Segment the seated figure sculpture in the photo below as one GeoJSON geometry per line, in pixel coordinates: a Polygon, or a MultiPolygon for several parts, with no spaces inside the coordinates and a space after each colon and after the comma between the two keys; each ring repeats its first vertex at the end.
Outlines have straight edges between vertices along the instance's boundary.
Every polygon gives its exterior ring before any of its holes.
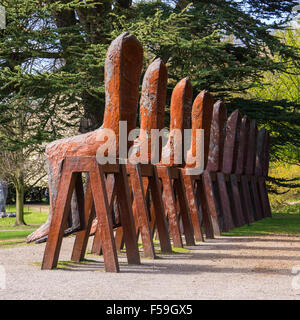
{"type": "Polygon", "coordinates": [[[100,145],[104,143],[102,137],[102,129],[110,129],[114,131],[116,136],[116,155],[118,158],[119,142],[119,121],[127,121],[127,127],[128,133],[136,127],[136,120],[139,90],[139,83],[143,61],[143,49],[136,37],[126,32],[116,38],[111,44],[107,52],[105,63],[105,108],[103,124],[100,128],[94,131],[69,138],[58,140],[51,143],[47,146],[46,151],[48,170],[50,201],[50,210],[47,222],[34,232],[27,237],[27,242],[35,241],[48,235],[51,220],[54,210],[59,180],[61,172],[61,167],[63,160],[66,156],[95,156],[100,145]]]}

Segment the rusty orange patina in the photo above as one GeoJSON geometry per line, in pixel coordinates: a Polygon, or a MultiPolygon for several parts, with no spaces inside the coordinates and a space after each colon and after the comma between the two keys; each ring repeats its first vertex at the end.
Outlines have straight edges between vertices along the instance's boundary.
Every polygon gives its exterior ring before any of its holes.
{"type": "Polygon", "coordinates": [[[50,203],[51,208],[47,222],[27,238],[27,242],[34,241],[48,234],[51,219],[54,209],[57,193],[58,183],[60,179],[61,169],[63,159],[67,156],[95,156],[98,148],[104,142],[100,140],[102,128],[111,129],[116,133],[116,150],[119,150],[119,121],[127,121],[127,128],[128,132],[136,127],[136,117],[139,92],[139,81],[142,68],[143,56],[143,49],[136,37],[125,32],[115,39],[111,44],[106,55],[105,68],[105,108],[103,125],[95,131],[69,138],[63,139],[50,143],[46,149],[48,168],[50,203]]]}
{"type": "Polygon", "coordinates": [[[206,169],[209,171],[220,171],[222,167],[223,156],[223,152],[225,136],[225,129],[227,117],[227,111],[225,106],[222,101],[218,100],[214,105],[211,125],[208,158],[206,169]]]}
{"type": "Polygon", "coordinates": [[[170,132],[171,134],[168,141],[166,145],[162,150],[162,159],[161,164],[169,166],[177,165],[183,162],[183,157],[184,147],[182,142],[184,129],[189,129],[191,126],[192,94],[192,88],[190,80],[188,78],[184,78],[176,85],[172,93],[171,101],[170,114],[170,132]]]}
{"type": "Polygon", "coordinates": [[[139,155],[139,162],[144,163],[149,163],[157,157],[157,163],[160,159],[161,147],[161,142],[158,149],[154,150],[151,147],[152,140],[151,137],[151,130],[156,129],[161,130],[164,126],[164,120],[167,86],[168,75],[166,66],[160,58],[159,58],[150,64],[144,76],[143,81],[140,103],[140,127],[141,131],[139,137],[134,142],[134,147],[131,153],[139,155]],[[143,155],[139,154],[138,149],[142,149],[146,142],[148,153],[142,158],[143,155]]]}
{"type": "Polygon", "coordinates": [[[193,103],[192,110],[192,132],[191,147],[187,154],[187,162],[186,167],[193,167],[197,164],[193,160],[196,155],[197,150],[196,149],[197,143],[196,145],[197,138],[196,133],[197,135],[197,130],[202,129],[204,130],[204,167],[206,167],[208,156],[210,136],[210,131],[212,118],[213,108],[213,98],[209,92],[203,89],[197,96],[193,103]]]}

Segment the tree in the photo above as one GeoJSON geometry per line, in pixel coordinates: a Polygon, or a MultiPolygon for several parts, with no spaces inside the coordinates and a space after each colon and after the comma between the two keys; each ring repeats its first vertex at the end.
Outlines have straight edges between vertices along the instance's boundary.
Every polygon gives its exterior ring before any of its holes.
{"type": "Polygon", "coordinates": [[[95,0],[65,0],[61,1],[49,0],[0,0],[7,9],[8,22],[6,30],[2,31],[1,57],[3,58],[1,67],[7,66],[13,70],[15,64],[23,66],[30,61],[34,70],[39,70],[41,64],[48,63],[50,72],[45,72],[45,76],[54,73],[55,77],[45,77],[42,82],[31,73],[33,86],[37,86],[44,96],[50,94],[54,87],[57,95],[68,97],[65,104],[61,103],[61,108],[71,103],[77,103],[83,107],[85,113],[81,125],[81,132],[92,130],[101,124],[104,110],[103,69],[105,53],[110,42],[118,33],[127,30],[137,35],[144,45],[146,56],[149,60],[158,55],[168,63],[170,77],[174,82],[189,74],[196,92],[204,88],[223,95],[245,90],[260,79],[262,70],[283,70],[285,66],[281,61],[274,61],[271,56],[278,54],[284,58],[299,57],[293,48],[281,42],[271,31],[281,29],[290,18],[290,14],[297,1],[260,1],[256,0],[242,1],[196,1],[186,9],[188,1],[183,0],[171,1],[139,1],[119,0],[115,1],[107,0],[99,2],[95,0]],[[276,19],[272,24],[268,24],[262,19],[281,18],[280,22],[276,19]]]}
{"type": "MultiPolygon", "coordinates": [[[[240,97],[232,100],[232,107],[243,105],[241,109],[245,111],[248,115],[252,115],[257,118],[259,125],[264,125],[271,132],[272,140],[272,144],[271,161],[280,161],[292,164],[300,165],[300,83],[299,62],[291,58],[286,60],[277,54],[273,60],[285,63],[285,71],[262,72],[263,79],[259,82],[255,83],[255,86],[240,97]]],[[[296,29],[289,28],[276,33],[277,37],[287,45],[299,48],[300,42],[300,32],[296,29]]]]}
{"type": "MultiPolygon", "coordinates": [[[[24,210],[24,196],[25,186],[34,187],[40,180],[46,176],[44,150],[44,141],[52,139],[51,128],[55,127],[56,133],[61,131],[59,127],[58,122],[52,115],[53,111],[49,108],[45,108],[43,104],[35,100],[31,101],[29,97],[23,96],[20,94],[15,94],[6,104],[2,102],[0,109],[1,116],[0,121],[0,170],[1,176],[12,183],[16,190],[16,225],[25,224],[23,214],[24,210]]],[[[69,131],[64,130],[64,134],[75,134],[69,131]]],[[[60,119],[65,116],[60,113],[60,119]]]]}
{"type": "Polygon", "coordinates": [[[57,40],[54,33],[49,31],[54,22],[50,11],[44,10],[43,1],[15,1],[3,1],[2,3],[6,8],[7,23],[5,29],[0,31],[0,166],[1,174],[16,187],[16,209],[17,213],[16,224],[24,224],[23,210],[25,185],[33,186],[46,174],[43,154],[45,143],[67,134],[74,134],[74,130],[70,133],[67,128],[78,127],[78,117],[80,113],[78,107],[73,104],[72,85],[69,74],[65,75],[62,70],[58,76],[55,71],[60,68],[62,63],[57,48],[57,40]],[[59,94],[65,92],[64,96],[59,94]]]}
{"type": "MultiPolygon", "coordinates": [[[[11,152],[12,156],[22,162],[27,151],[38,152],[43,144],[68,134],[64,128],[79,126],[81,133],[98,128],[102,122],[104,107],[104,61],[107,48],[112,39],[125,30],[135,34],[143,44],[147,62],[160,55],[168,65],[170,83],[168,98],[176,81],[185,76],[190,76],[195,93],[207,89],[226,100],[231,108],[235,105],[234,95],[257,85],[267,71],[286,71],[286,60],[299,63],[299,55],[296,47],[281,41],[274,31],[282,29],[291,18],[292,7],[296,5],[298,1],[267,1],[251,0],[245,1],[195,0],[191,5],[187,0],[165,1],[156,1],[106,0],[102,1],[90,0],[0,0],[1,4],[6,8],[7,24],[6,28],[0,31],[0,100],[1,152],[11,152]],[[37,121],[27,125],[26,120],[28,115],[37,121]],[[80,126],[78,119],[82,115],[80,126]],[[267,20],[274,19],[271,24],[267,20]]],[[[254,118],[260,118],[259,105],[252,114],[254,118]]],[[[266,113],[263,121],[267,122],[271,116],[266,113]]],[[[242,104],[242,111],[248,110],[242,104]]]]}

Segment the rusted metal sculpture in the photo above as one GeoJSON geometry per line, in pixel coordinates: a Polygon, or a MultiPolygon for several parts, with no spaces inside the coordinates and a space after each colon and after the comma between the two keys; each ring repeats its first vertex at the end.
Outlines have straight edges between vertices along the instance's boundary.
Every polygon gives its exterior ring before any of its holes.
{"type": "MultiPolygon", "coordinates": [[[[149,208],[146,202],[146,196],[151,192],[154,217],[152,218],[156,220],[161,249],[162,252],[172,252],[163,205],[160,192],[160,186],[155,166],[148,165],[157,152],[157,158],[159,162],[160,150],[153,150],[151,143],[151,129],[163,129],[163,124],[167,82],[167,69],[161,59],[157,59],[151,63],[146,72],[143,81],[142,92],[140,102],[140,136],[135,140],[129,156],[129,162],[126,166],[131,184],[133,198],[133,210],[137,234],[141,233],[141,235],[144,251],[144,256],[155,258],[154,244],[152,240],[153,236],[150,224],[150,218],[149,208]],[[144,149],[149,151],[147,153],[139,152],[144,149]],[[139,161],[136,165],[132,163],[139,161]]],[[[95,236],[92,251],[93,253],[100,254],[101,252],[99,244],[100,236],[99,238],[100,230],[98,229],[95,236]]],[[[118,241],[117,246],[121,247],[123,230],[121,225],[117,231],[118,241]]]]}
{"type": "Polygon", "coordinates": [[[208,210],[202,182],[202,175],[203,169],[207,165],[209,148],[210,135],[210,131],[212,119],[213,107],[213,98],[208,91],[204,90],[198,94],[198,95],[194,101],[192,108],[192,132],[191,147],[187,154],[187,163],[185,169],[182,171],[189,205],[191,213],[191,217],[194,229],[195,239],[199,241],[203,241],[203,237],[201,229],[201,224],[203,220],[206,238],[212,238],[213,236],[211,214],[208,210]],[[196,131],[200,129],[204,130],[204,147],[203,154],[197,155],[203,157],[203,168],[199,168],[201,171],[196,175],[192,175],[190,169],[195,168],[197,164],[195,160],[197,150],[196,142],[197,140],[196,131]],[[201,222],[200,211],[202,215],[202,220],[201,222]],[[197,205],[199,205],[199,209],[197,205]]]}
{"type": "Polygon", "coordinates": [[[182,246],[182,241],[179,232],[178,224],[179,214],[182,221],[184,234],[187,245],[194,245],[194,232],[192,224],[191,217],[181,170],[177,169],[178,163],[183,161],[182,157],[184,153],[184,148],[183,144],[177,144],[176,139],[182,138],[184,129],[190,128],[190,120],[192,105],[192,87],[189,78],[184,78],[174,88],[171,99],[170,124],[170,130],[171,134],[166,145],[162,150],[161,162],[157,167],[159,177],[162,181],[163,191],[163,199],[165,207],[169,220],[170,232],[172,236],[174,245],[178,247],[182,246]]]}
{"type": "Polygon", "coordinates": [[[230,200],[227,189],[224,173],[222,172],[225,135],[226,129],[227,113],[226,108],[222,101],[218,100],[214,105],[210,134],[210,140],[207,165],[203,175],[203,191],[205,195],[207,205],[206,206],[211,216],[212,226],[207,221],[207,229],[210,230],[210,236],[216,235],[220,235],[222,231],[227,231],[233,228],[233,224],[231,211],[230,200]]]}
{"type": "Polygon", "coordinates": [[[124,239],[126,247],[127,260],[129,264],[139,264],[140,260],[130,200],[129,190],[125,166],[121,164],[117,165],[99,166],[95,157],[66,157],[63,165],[61,178],[58,189],[58,194],[54,214],[51,223],[42,265],[42,269],[53,269],[57,264],[64,231],[70,209],[71,198],[74,187],[80,203],[84,203],[84,211],[80,210],[80,216],[82,220],[82,230],[76,233],[76,237],[71,258],[74,261],[79,261],[83,259],[85,254],[90,225],[94,216],[92,208],[93,204],[95,209],[98,220],[98,226],[101,231],[101,238],[103,254],[104,258],[105,270],[111,272],[119,272],[119,267],[113,233],[113,228],[111,218],[111,212],[115,197],[122,208],[121,216],[124,233],[124,239]],[[113,173],[115,177],[114,189],[109,201],[108,193],[106,187],[105,174],[111,174],[113,173]],[[83,202],[83,188],[81,178],[81,172],[87,172],[90,178],[83,202]]]}
{"type": "Polygon", "coordinates": [[[115,245],[112,232],[111,209],[116,193],[118,194],[119,207],[122,207],[121,215],[128,262],[139,263],[139,258],[131,205],[129,201],[128,183],[124,165],[120,165],[116,172],[106,172],[115,174],[115,182],[113,190],[107,190],[107,185],[104,178],[104,171],[96,163],[95,156],[98,148],[103,143],[102,128],[112,129],[116,135],[116,151],[118,151],[119,137],[119,121],[127,121],[128,132],[135,128],[138,94],[139,79],[142,67],[143,53],[141,45],[135,37],[124,32],[112,42],[108,50],[105,65],[105,84],[106,102],[103,126],[95,131],[90,133],[54,142],[47,147],[47,153],[50,171],[51,213],[48,223],[29,239],[30,241],[47,234],[50,226],[50,232],[45,252],[43,264],[44,269],[52,268],[56,265],[63,233],[70,207],[70,198],[76,183],[76,193],[80,210],[81,227],[82,231],[77,233],[72,257],[75,261],[82,259],[85,251],[92,221],[92,200],[93,198],[98,220],[98,227],[101,231],[101,238],[104,256],[107,271],[118,271],[115,245]],[[87,188],[84,202],[85,210],[83,215],[83,191],[76,170],[80,172],[89,172],[90,181],[87,188]],[[110,194],[111,200],[108,204],[108,194],[110,194]],[[101,193],[100,198],[97,192],[98,188],[101,193]],[[65,172],[63,176],[61,169],[65,172]],[[86,156],[90,157],[85,160],[86,156]]]}
{"type": "Polygon", "coordinates": [[[265,180],[268,174],[269,150],[269,134],[265,128],[261,128],[258,133],[257,138],[256,158],[255,167],[255,176],[257,177],[257,181],[259,193],[259,195],[261,202],[263,217],[271,217],[271,211],[266,187],[265,180]]]}
{"type": "Polygon", "coordinates": [[[242,205],[240,192],[236,175],[234,173],[237,165],[238,155],[238,149],[240,137],[241,116],[238,110],[235,110],[229,117],[227,121],[226,128],[226,134],[224,144],[223,162],[222,167],[222,171],[225,175],[227,181],[228,179],[228,193],[231,199],[231,211],[234,224],[236,227],[241,226],[245,224],[242,205]]]}
{"type": "Polygon", "coordinates": [[[99,254],[102,250],[106,271],[119,272],[117,250],[125,243],[128,263],[140,264],[137,238],[141,235],[145,256],[155,258],[153,239],[154,229],[156,225],[162,252],[172,252],[169,231],[175,247],[183,247],[180,224],[182,224],[186,245],[196,245],[194,240],[203,241],[201,226],[203,223],[207,239],[233,228],[271,215],[265,180],[268,173],[269,149],[269,133],[263,128],[258,132],[256,122],[243,116],[236,110],[227,118],[226,108],[220,100],[214,104],[211,94],[204,90],[198,95],[192,106],[192,87],[188,78],[182,79],[174,88],[171,99],[170,136],[166,145],[153,148],[151,130],[164,128],[164,111],[167,81],[167,70],[162,60],[156,59],[148,68],[144,76],[140,104],[140,135],[125,148],[130,151],[127,159],[118,153],[120,144],[120,121],[127,121],[127,134],[135,129],[139,82],[143,57],[142,47],[134,36],[124,33],[112,42],[108,50],[105,65],[105,86],[106,100],[103,126],[90,133],[56,141],[47,146],[46,152],[49,170],[50,202],[50,214],[47,223],[27,238],[28,242],[48,237],[41,269],[53,269],[57,264],[63,235],[77,231],[71,259],[78,262],[84,258],[89,236],[95,234],[92,251],[99,254]],[[98,147],[103,147],[106,134],[105,128],[114,131],[117,164],[100,164],[95,160],[98,147]],[[203,167],[196,175],[194,170],[201,162],[194,158],[197,154],[197,138],[196,131],[204,128],[204,150],[200,155],[203,159],[203,167]],[[187,153],[187,164],[183,159],[185,149],[184,130],[192,128],[191,148],[187,153]],[[66,232],[72,197],[75,205],[73,227],[66,232]],[[82,180],[82,172],[89,173],[85,192],[82,180]]]}
{"type": "Polygon", "coordinates": [[[251,195],[248,182],[248,178],[245,174],[246,167],[247,157],[249,153],[248,146],[249,135],[250,121],[247,116],[244,116],[241,122],[240,137],[238,149],[237,165],[235,169],[235,174],[237,175],[239,187],[241,191],[242,207],[244,213],[245,211],[246,221],[248,224],[254,222],[254,209],[253,204],[251,199],[251,195]]]}
{"type": "Polygon", "coordinates": [[[50,212],[47,222],[27,238],[27,242],[35,241],[47,235],[54,212],[58,186],[60,180],[62,163],[66,156],[95,156],[98,148],[103,143],[102,128],[114,130],[116,137],[116,150],[119,151],[119,121],[127,121],[128,132],[135,128],[136,124],[136,115],[139,90],[138,90],[143,58],[143,51],[141,45],[134,36],[127,33],[123,33],[112,42],[108,50],[105,65],[105,109],[103,125],[95,131],[69,138],[59,140],[51,143],[47,146],[46,151],[48,170],[50,201],[50,212]]]}
{"type": "MultiPolygon", "coordinates": [[[[218,186],[214,185],[212,175],[205,171],[203,175],[206,189],[205,190],[208,205],[214,210],[219,213],[222,218],[218,220],[221,231],[228,231],[236,226],[240,226],[260,219],[265,216],[271,216],[271,212],[265,184],[266,169],[264,172],[263,168],[268,166],[268,149],[269,137],[264,127],[257,134],[257,127],[254,119],[250,122],[246,115],[243,119],[237,109],[230,116],[226,123],[226,133],[224,141],[223,155],[219,153],[218,158],[214,156],[217,144],[216,140],[211,144],[210,153],[213,157],[209,159],[207,168],[214,170],[220,170],[216,175],[218,186]],[[218,165],[217,159],[222,162],[222,166],[218,165]]],[[[212,139],[216,139],[218,133],[214,130],[215,125],[213,122],[211,131],[212,133],[212,139]]],[[[224,123],[225,117],[222,118],[224,123]]]]}
{"type": "Polygon", "coordinates": [[[254,220],[256,221],[262,219],[263,215],[261,204],[259,197],[258,187],[257,186],[255,174],[255,166],[257,139],[257,125],[255,120],[251,120],[250,123],[249,133],[248,146],[247,160],[246,164],[246,168],[245,172],[248,177],[250,188],[250,190],[252,201],[254,205],[254,220]]]}

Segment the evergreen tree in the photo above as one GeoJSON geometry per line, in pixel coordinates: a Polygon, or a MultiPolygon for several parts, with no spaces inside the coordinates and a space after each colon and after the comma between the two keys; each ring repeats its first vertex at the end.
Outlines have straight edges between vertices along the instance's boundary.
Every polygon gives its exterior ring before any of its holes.
{"type": "MultiPolygon", "coordinates": [[[[208,89],[217,96],[223,97],[231,108],[237,106],[236,95],[258,84],[264,77],[264,72],[289,72],[286,67],[286,61],[292,61],[296,66],[299,62],[299,55],[295,46],[281,40],[275,31],[284,28],[290,20],[293,6],[297,5],[297,1],[262,1],[258,0],[238,1],[225,0],[205,1],[195,0],[192,5],[187,0],[157,1],[106,0],[102,1],[92,0],[0,0],[0,4],[6,8],[7,23],[6,28],[0,31],[0,109],[1,151],[18,153],[27,150],[40,150],[43,144],[66,134],[67,127],[79,126],[81,132],[92,130],[101,125],[104,111],[104,63],[106,51],[111,40],[125,30],[135,34],[144,45],[145,65],[159,55],[167,64],[170,78],[168,95],[170,99],[171,90],[179,79],[186,76],[191,78],[195,94],[203,89],[208,89]],[[37,120],[17,127],[16,123],[23,123],[22,116],[37,120]],[[28,135],[23,135],[18,128],[25,128],[28,135]],[[83,113],[79,124],[78,117],[83,113]]],[[[262,118],[261,110],[265,105],[257,103],[251,111],[250,116],[259,120],[261,124],[267,123],[276,111],[275,106],[271,106],[262,118]]],[[[288,142],[295,145],[296,135],[284,135],[284,127],[277,126],[281,144],[288,142]]],[[[293,119],[289,114],[289,119],[285,119],[287,128],[293,119]]],[[[247,105],[241,103],[241,110],[248,112],[247,105]]],[[[280,125],[286,113],[276,119],[280,125]]],[[[281,153],[280,147],[273,152],[281,153]]]]}

